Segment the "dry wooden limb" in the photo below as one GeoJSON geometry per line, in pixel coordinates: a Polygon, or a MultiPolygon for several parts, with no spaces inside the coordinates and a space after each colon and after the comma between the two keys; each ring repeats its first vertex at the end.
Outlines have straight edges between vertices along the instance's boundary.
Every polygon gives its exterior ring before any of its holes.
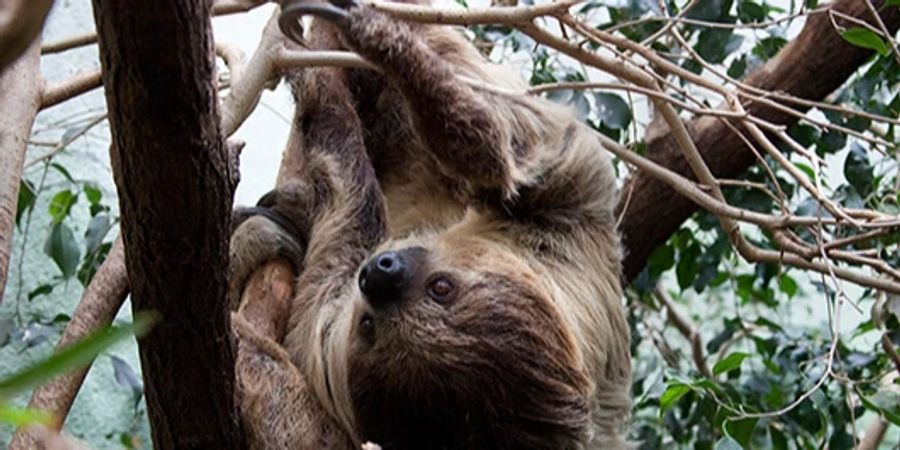
{"type": "Polygon", "coordinates": [[[692,358],[699,373],[705,377],[712,379],[713,376],[706,362],[706,357],[702,340],[698,331],[691,321],[682,315],[675,306],[673,302],[666,293],[659,288],[654,291],[654,295],[666,309],[668,321],[677,329],[682,336],[689,340],[691,344],[692,358]]]}
{"type": "MultiPolygon", "coordinates": [[[[127,295],[128,288],[123,246],[121,238],[117,238],[106,258],[83,293],[80,303],[72,314],[56,348],[60,349],[70,345],[84,338],[94,331],[111,324],[127,295]]],[[[28,407],[51,413],[57,420],[55,430],[59,432],[90,367],[77,369],[55,378],[34,390],[28,407]]],[[[40,435],[35,429],[19,429],[14,436],[9,446],[9,450],[23,450],[35,448],[40,435]]]]}
{"type": "Polygon", "coordinates": [[[67,80],[45,86],[42,91],[41,100],[41,109],[45,109],[102,86],[101,70],[95,70],[78,74],[67,80]]]}
{"type": "Polygon", "coordinates": [[[856,450],[877,450],[880,444],[885,437],[888,425],[882,417],[876,417],[873,421],[866,429],[863,439],[859,443],[856,448],[856,450]]]}
{"type": "Polygon", "coordinates": [[[40,54],[40,44],[37,39],[28,50],[17,60],[0,73],[0,301],[2,301],[7,279],[20,182],[27,146],[35,116],[39,108],[41,95],[40,54]]]}

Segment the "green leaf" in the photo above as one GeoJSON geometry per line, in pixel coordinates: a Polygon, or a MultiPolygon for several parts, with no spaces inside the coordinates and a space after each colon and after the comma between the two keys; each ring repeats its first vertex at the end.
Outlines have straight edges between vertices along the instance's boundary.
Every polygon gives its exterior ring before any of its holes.
{"type": "Polygon", "coordinates": [[[857,390],[860,399],[865,408],[876,412],[895,425],[900,426],[900,395],[895,392],[891,392],[884,390],[880,391],[870,398],[863,395],[857,390]]]}
{"type": "Polygon", "coordinates": [[[748,447],[753,435],[758,419],[753,418],[734,421],[726,421],[724,424],[724,429],[726,430],[726,434],[734,439],[740,446],[745,448],[748,447]]]}
{"type": "Polygon", "coordinates": [[[50,167],[54,168],[58,172],[71,183],[75,183],[74,179],[70,173],[65,167],[58,163],[50,163],[50,167]]]}
{"type": "Polygon", "coordinates": [[[867,28],[857,27],[846,29],[841,35],[847,42],[858,47],[874,50],[882,56],[889,56],[890,50],[887,44],[875,33],[867,28]]]}
{"type": "Polygon", "coordinates": [[[109,216],[105,214],[101,214],[93,217],[91,220],[85,233],[85,240],[86,254],[91,254],[98,248],[109,231],[112,227],[109,216]]]}
{"type": "Polygon", "coordinates": [[[654,279],[662,273],[672,267],[675,263],[675,250],[670,244],[663,244],[651,253],[650,257],[648,259],[648,266],[650,274],[654,279]]]}
{"type": "Polygon", "coordinates": [[[631,111],[627,103],[619,96],[615,94],[601,92],[594,94],[598,109],[597,113],[601,122],[611,129],[625,129],[630,123],[632,118],[631,111]]]}
{"type": "Polygon", "coordinates": [[[743,448],[736,440],[728,436],[725,436],[718,441],[715,446],[715,450],[742,450],[743,448]]]}
{"type": "Polygon", "coordinates": [[[52,198],[48,208],[49,212],[54,224],[61,223],[69,213],[72,206],[77,202],[77,195],[68,189],[57,192],[52,198]]]}
{"type": "Polygon", "coordinates": [[[727,49],[734,30],[728,29],[707,28],[699,33],[697,43],[694,48],[703,60],[716,64],[723,62],[728,53],[727,49]]]}
{"type": "Polygon", "coordinates": [[[866,196],[871,189],[872,182],[874,178],[874,174],[873,167],[869,160],[869,156],[865,148],[854,142],[850,147],[844,166],[844,176],[853,188],[862,196],[866,196]]]}
{"type": "Polygon", "coordinates": [[[883,7],[896,6],[900,6],[900,0],[886,0],[883,6],[883,7]]]}
{"type": "Polygon", "coordinates": [[[727,71],[727,75],[732,78],[738,79],[742,78],[748,67],[746,55],[741,55],[740,57],[733,60],[730,65],[727,71]]]}
{"type": "Polygon", "coordinates": [[[68,226],[62,223],[57,223],[53,227],[44,247],[45,253],[52,258],[67,279],[74,275],[80,260],[80,249],[72,231],[68,226]]]}
{"type": "Polygon", "coordinates": [[[579,121],[584,121],[588,116],[591,110],[590,103],[581,91],[577,91],[574,95],[570,102],[574,108],[579,121]]]}
{"type": "Polygon", "coordinates": [[[742,352],[736,352],[728,355],[724,358],[716,363],[713,368],[713,374],[718,375],[739,368],[744,359],[750,355],[742,352]]]}
{"type": "Polygon", "coordinates": [[[780,290],[786,294],[789,298],[793,298],[796,294],[798,290],[798,285],[795,280],[791,277],[787,275],[782,275],[779,281],[779,286],[780,290]]]}
{"type": "Polygon", "coordinates": [[[30,182],[23,178],[20,182],[20,187],[18,197],[17,209],[15,219],[16,225],[20,226],[21,219],[24,213],[33,209],[36,197],[36,194],[33,187],[30,182]]]}
{"type": "Polygon", "coordinates": [[[752,1],[744,0],[738,6],[738,16],[742,22],[747,23],[760,22],[765,20],[766,13],[764,8],[760,5],[752,1]]]}
{"type": "Polygon", "coordinates": [[[13,394],[20,392],[60,374],[88,365],[96,356],[110,347],[117,342],[132,335],[143,336],[157,320],[158,314],[145,312],[136,314],[133,323],[121,326],[110,326],[94,332],[82,340],[60,350],[44,361],[0,381],[0,399],[8,398],[13,394]]]}
{"type": "Polygon", "coordinates": [[[54,288],[54,285],[48,284],[42,284],[30,292],[27,297],[29,301],[30,301],[37,297],[42,295],[46,295],[52,292],[54,288]]]}
{"type": "Polygon", "coordinates": [[[84,183],[83,190],[88,200],[91,205],[95,205],[99,203],[102,197],[102,192],[99,187],[93,184],[89,183],[84,183]]]}
{"type": "Polygon", "coordinates": [[[17,428],[23,426],[39,424],[46,425],[51,425],[54,421],[54,417],[47,412],[35,409],[19,409],[6,404],[0,403],[0,423],[5,423],[17,428]]]}
{"type": "Polygon", "coordinates": [[[660,397],[660,408],[661,412],[664,412],[676,404],[678,400],[690,391],[690,386],[679,383],[669,385],[664,393],[660,397]]]}

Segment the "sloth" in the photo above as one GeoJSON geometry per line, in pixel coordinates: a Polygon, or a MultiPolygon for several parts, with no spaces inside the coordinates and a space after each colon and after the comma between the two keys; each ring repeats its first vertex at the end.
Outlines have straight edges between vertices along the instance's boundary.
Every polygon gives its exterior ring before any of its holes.
{"type": "MultiPolygon", "coordinates": [[[[262,198],[258,207],[238,211],[242,218],[232,238],[234,272],[246,274],[266,259],[286,255],[300,271],[282,345],[314,402],[315,418],[299,435],[330,434],[318,441],[334,448],[352,448],[370,440],[385,449],[544,449],[625,448],[624,430],[630,407],[629,331],[620,296],[620,249],[613,212],[617,197],[611,161],[595,136],[569,109],[540,98],[510,94],[527,88],[512,68],[489,63],[455,28],[405,23],[364,5],[344,0],[337,3],[285,2],[283,14],[315,15],[307,44],[316,49],[350,48],[380,68],[380,72],[331,68],[296,69],[287,75],[298,105],[292,130],[303,151],[303,172],[262,198]]],[[[241,292],[246,276],[233,274],[231,290],[241,292]]]]}

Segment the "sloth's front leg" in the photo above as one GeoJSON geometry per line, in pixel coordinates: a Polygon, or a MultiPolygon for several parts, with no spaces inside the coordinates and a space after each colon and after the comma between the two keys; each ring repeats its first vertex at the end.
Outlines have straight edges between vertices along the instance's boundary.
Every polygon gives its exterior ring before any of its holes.
{"type": "MultiPolygon", "coordinates": [[[[474,88],[459,78],[456,67],[447,61],[446,48],[442,57],[422,37],[421,28],[412,29],[409,24],[351,0],[337,0],[331,4],[302,1],[287,1],[283,11],[283,24],[296,23],[298,16],[309,14],[333,21],[341,31],[349,45],[362,56],[380,67],[388,82],[399,89],[409,106],[413,123],[435,158],[441,171],[451,178],[468,182],[471,194],[486,189],[500,191],[507,196],[515,192],[517,186],[528,182],[531,175],[528,170],[535,155],[537,133],[530,133],[539,118],[517,113],[523,110],[515,99],[496,93],[474,88]]],[[[462,42],[454,41],[448,46],[476,60],[480,57],[462,42]]]]}

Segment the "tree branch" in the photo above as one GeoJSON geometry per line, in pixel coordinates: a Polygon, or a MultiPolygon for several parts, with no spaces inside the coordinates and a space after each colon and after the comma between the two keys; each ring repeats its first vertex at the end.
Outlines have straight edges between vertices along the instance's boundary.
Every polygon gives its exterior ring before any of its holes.
{"type": "Polygon", "coordinates": [[[67,80],[43,87],[41,99],[41,109],[45,109],[82,94],[102,86],[101,70],[81,73],[67,80]]]}
{"type": "MultiPolygon", "coordinates": [[[[764,90],[784,92],[803,99],[822,99],[843,84],[849,76],[871,56],[872,52],[846,43],[832,28],[825,14],[818,14],[810,17],[802,32],[775,57],[745,79],[744,83],[764,90]]],[[[666,241],[697,208],[696,204],[681,195],[673,195],[667,184],[645,173],[639,173],[627,182],[627,189],[633,190],[631,201],[620,226],[626,251],[624,275],[628,281],[633,280],[643,268],[651,252],[666,241]]],[[[751,150],[720,121],[702,117],[687,123],[693,139],[713,174],[718,177],[733,178],[742,173],[756,161],[751,150]]],[[[682,157],[670,132],[647,142],[647,156],[653,161],[681,175],[690,176],[690,169],[682,157]]],[[[745,105],[747,111],[770,122],[782,125],[789,125],[797,121],[796,117],[758,103],[745,105]]],[[[867,7],[857,0],[840,0],[830,7],[858,17],[867,17],[867,7]]],[[[900,25],[900,9],[887,7],[883,12],[883,19],[887,27],[895,32],[900,25]]]]}
{"type": "Polygon", "coordinates": [[[6,285],[20,184],[27,144],[40,102],[41,86],[39,40],[35,40],[30,48],[17,60],[0,73],[0,138],[0,302],[2,300],[6,285]]]}

